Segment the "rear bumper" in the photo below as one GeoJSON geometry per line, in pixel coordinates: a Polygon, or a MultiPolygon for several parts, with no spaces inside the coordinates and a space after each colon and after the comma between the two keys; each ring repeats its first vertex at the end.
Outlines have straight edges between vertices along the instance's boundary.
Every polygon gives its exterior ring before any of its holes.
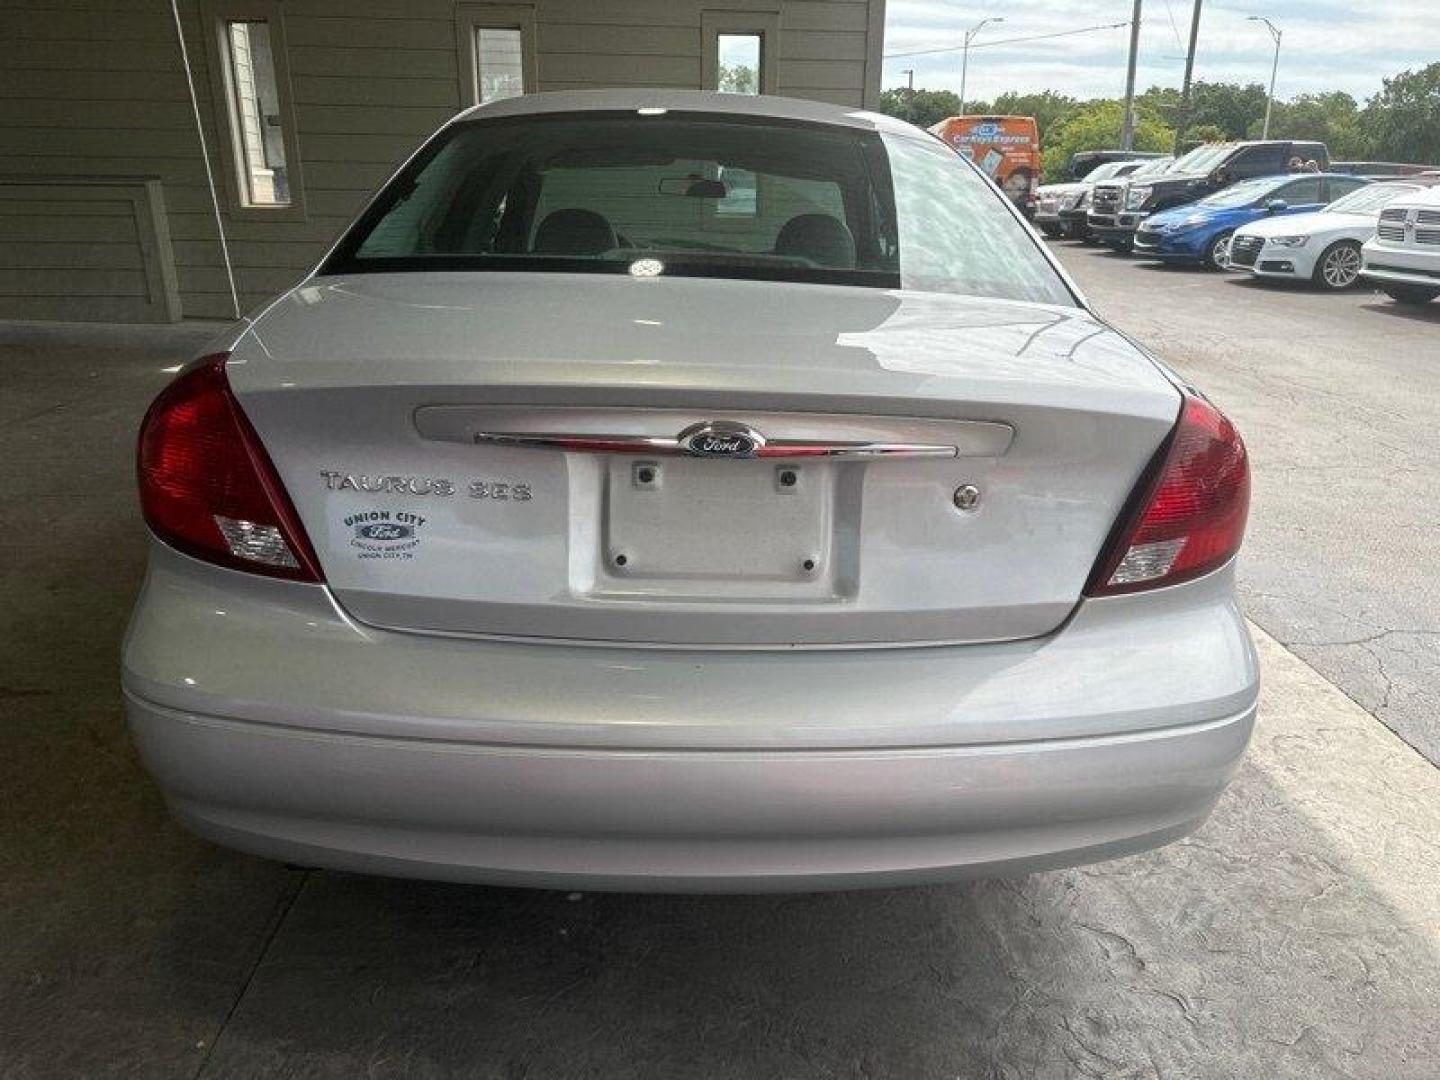
{"type": "Polygon", "coordinates": [[[627,649],[467,640],[378,632],[337,615],[323,588],[250,578],[160,551],[153,563],[124,651],[127,712],[136,745],[178,819],[204,837],[267,857],[352,870],[453,880],[560,887],[673,890],[843,888],[1015,872],[1100,859],[1165,843],[1203,822],[1241,758],[1254,721],[1256,662],[1225,571],[1174,589],[1089,604],[1050,638],[990,646],[776,652],[627,649]]]}
{"type": "Polygon", "coordinates": [[[1253,726],[1254,709],[1209,723],[1119,737],[909,750],[662,752],[500,746],[308,732],[167,710],[132,697],[128,703],[133,737],[178,819],[203,837],[263,856],[354,871],[502,884],[645,890],[748,890],[864,887],[1026,871],[1116,856],[1167,842],[1203,823],[1238,762],[1253,726]]]}

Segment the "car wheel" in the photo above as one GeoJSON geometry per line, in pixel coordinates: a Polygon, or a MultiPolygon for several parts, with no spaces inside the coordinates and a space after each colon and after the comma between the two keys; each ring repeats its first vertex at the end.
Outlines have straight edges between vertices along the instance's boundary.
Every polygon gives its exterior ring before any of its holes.
{"type": "Polygon", "coordinates": [[[1440,295],[1440,288],[1399,284],[1382,285],[1382,290],[1394,300],[1401,303],[1419,305],[1427,303],[1440,295]]]}
{"type": "Polygon", "coordinates": [[[1345,290],[1354,286],[1359,279],[1362,261],[1360,244],[1350,240],[1343,240],[1332,245],[1323,252],[1317,261],[1313,274],[1314,283],[1324,289],[1335,291],[1345,290]]]}
{"type": "Polygon", "coordinates": [[[1133,240],[1128,240],[1111,241],[1107,241],[1107,245],[1114,251],[1119,254],[1126,255],[1131,255],[1133,248],[1133,240]]]}
{"type": "Polygon", "coordinates": [[[1063,235],[1061,228],[1051,224],[1042,224],[1040,227],[1045,236],[1052,239],[1060,239],[1063,235]]]}
{"type": "Polygon", "coordinates": [[[1222,271],[1230,269],[1230,242],[1234,233],[1224,232],[1212,239],[1205,255],[1205,263],[1211,270],[1222,271]]]}

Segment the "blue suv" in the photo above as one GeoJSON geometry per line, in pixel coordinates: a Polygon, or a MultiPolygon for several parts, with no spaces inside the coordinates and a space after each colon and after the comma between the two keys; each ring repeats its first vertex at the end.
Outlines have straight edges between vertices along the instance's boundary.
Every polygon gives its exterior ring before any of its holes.
{"type": "Polygon", "coordinates": [[[1369,181],[1354,176],[1330,173],[1292,173],[1244,180],[1198,201],[1153,214],[1142,221],[1134,238],[1134,254],[1143,258],[1192,262],[1219,270],[1227,267],[1230,238],[1237,228],[1266,217],[1314,211],[1369,181]]]}

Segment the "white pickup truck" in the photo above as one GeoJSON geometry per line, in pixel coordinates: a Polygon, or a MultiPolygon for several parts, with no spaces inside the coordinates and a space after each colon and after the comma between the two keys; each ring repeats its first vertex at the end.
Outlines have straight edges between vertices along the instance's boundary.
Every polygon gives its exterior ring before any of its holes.
{"type": "Polygon", "coordinates": [[[1410,304],[1425,304],[1440,296],[1440,187],[1396,199],[1381,212],[1376,235],[1363,245],[1363,276],[1398,302],[1410,304]]]}

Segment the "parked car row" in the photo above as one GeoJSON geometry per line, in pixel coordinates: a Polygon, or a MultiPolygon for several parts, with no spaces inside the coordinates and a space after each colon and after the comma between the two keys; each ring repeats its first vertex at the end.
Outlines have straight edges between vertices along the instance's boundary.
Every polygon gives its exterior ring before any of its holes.
{"type": "Polygon", "coordinates": [[[1097,184],[1133,176],[1142,177],[1164,171],[1174,158],[1159,158],[1112,161],[1097,165],[1081,179],[1068,182],[1043,185],[1038,189],[1034,222],[1048,237],[1079,239],[1089,236],[1088,216],[1093,192],[1097,184]]]}
{"type": "Polygon", "coordinates": [[[1435,290],[1423,300],[1440,293],[1440,227],[1433,237],[1420,229],[1418,239],[1406,225],[1415,215],[1432,212],[1440,225],[1440,204],[1431,212],[1409,206],[1440,182],[1439,176],[1368,184],[1312,213],[1257,221],[1236,231],[1228,250],[1229,267],[1267,279],[1311,281],[1323,288],[1338,290],[1354,287],[1364,274],[1398,300],[1420,299],[1415,290],[1424,291],[1430,282],[1413,280],[1418,269],[1423,275],[1427,253],[1435,290]],[[1377,273],[1367,273],[1367,255],[1370,263],[1380,263],[1377,273]],[[1400,273],[1399,280],[1387,281],[1385,274],[1400,273]],[[1376,233],[1383,226],[1386,234],[1382,241],[1376,233]],[[1434,246],[1432,255],[1421,249],[1434,246]],[[1411,241],[1416,251],[1405,250],[1411,241]]]}
{"type": "Polygon", "coordinates": [[[1311,166],[1319,172],[1328,168],[1329,156],[1324,143],[1289,140],[1203,144],[1177,159],[1161,172],[1096,184],[1087,221],[1090,233],[1118,250],[1129,251],[1140,223],[1154,214],[1197,201],[1244,180],[1275,175],[1311,166]]]}
{"type": "Polygon", "coordinates": [[[1323,144],[1284,140],[1204,145],[1177,159],[1115,161],[1097,167],[1084,180],[1040,188],[1036,224],[1050,237],[1091,238],[1138,257],[1243,271],[1263,279],[1308,281],[1323,289],[1344,290],[1366,279],[1400,302],[1426,303],[1440,295],[1440,170],[1393,166],[1374,176],[1359,175],[1350,164],[1325,172],[1328,152],[1323,144]]]}
{"type": "Polygon", "coordinates": [[[1138,225],[1133,242],[1134,254],[1148,258],[1201,264],[1217,270],[1228,267],[1231,241],[1238,229],[1253,223],[1319,211],[1329,203],[1369,184],[1366,179],[1338,174],[1319,173],[1298,175],[1284,174],[1241,181],[1192,203],[1151,214],[1138,225]]]}

